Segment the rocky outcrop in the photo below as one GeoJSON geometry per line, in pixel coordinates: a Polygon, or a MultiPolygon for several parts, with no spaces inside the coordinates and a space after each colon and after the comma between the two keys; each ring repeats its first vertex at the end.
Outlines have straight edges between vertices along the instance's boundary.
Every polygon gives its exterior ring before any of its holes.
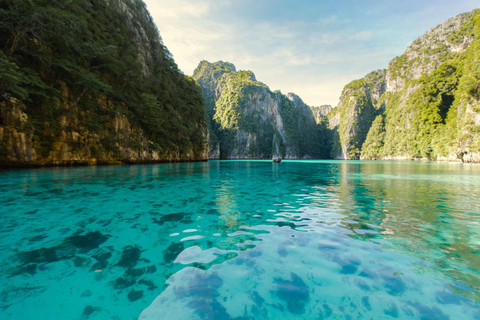
{"type": "Polygon", "coordinates": [[[331,110],[332,112],[332,106],[330,105],[320,105],[322,106],[318,106],[310,107],[314,116],[316,123],[319,124],[325,121],[328,121],[327,115],[328,115],[331,110]]]}
{"type": "Polygon", "coordinates": [[[264,84],[256,80],[255,75],[250,71],[237,71],[233,64],[220,61],[213,64],[203,60],[194,72],[194,78],[201,87],[207,106],[208,120],[210,124],[209,137],[211,158],[234,159],[269,158],[273,155],[287,159],[314,158],[326,156],[325,146],[321,145],[319,126],[315,122],[311,109],[299,97],[292,93],[285,95],[278,91],[273,92],[264,84]]]}
{"type": "Polygon", "coordinates": [[[35,150],[33,147],[33,128],[28,125],[28,117],[25,111],[26,108],[21,101],[13,98],[8,101],[0,102],[0,114],[2,121],[0,128],[0,156],[8,161],[28,163],[37,160],[37,155],[35,150]]]}
{"type": "MultiPolygon", "coordinates": [[[[13,98],[6,101],[0,102],[3,123],[0,127],[0,165],[9,167],[36,166],[46,166],[81,165],[137,163],[145,163],[181,161],[196,161],[209,158],[206,148],[200,159],[196,158],[194,154],[184,154],[182,157],[179,153],[161,154],[152,147],[154,143],[147,138],[144,131],[137,126],[132,126],[125,115],[118,114],[108,120],[112,126],[101,133],[89,132],[87,128],[80,125],[80,119],[74,114],[60,116],[54,124],[60,134],[51,136],[51,147],[46,151],[42,150],[40,142],[35,140],[34,128],[30,125],[25,105],[19,100],[13,98]]],[[[47,122],[43,124],[47,127],[53,125],[47,122]]]]}
{"type": "Polygon", "coordinates": [[[148,163],[170,161],[196,161],[208,159],[206,111],[200,88],[191,78],[183,75],[178,69],[171,55],[163,44],[154,23],[143,2],[130,0],[78,0],[58,8],[49,3],[25,2],[21,5],[6,4],[4,8],[7,17],[0,27],[0,62],[3,66],[0,85],[0,166],[31,166],[87,164],[148,163]],[[9,11],[15,11],[22,19],[10,20],[9,11]],[[58,12],[58,19],[42,19],[53,12],[58,12]],[[40,19],[43,24],[29,24],[29,19],[40,19]],[[109,37],[97,37],[106,33],[109,37]]]}
{"type": "Polygon", "coordinates": [[[340,159],[423,159],[474,162],[478,162],[478,154],[480,150],[480,88],[479,66],[480,38],[480,9],[447,20],[414,41],[404,54],[392,60],[387,70],[372,73],[347,85],[342,94],[339,105],[328,114],[330,126],[335,132],[333,156],[340,159]]]}
{"type": "Polygon", "coordinates": [[[386,83],[385,78],[386,70],[378,70],[368,74],[362,79],[353,81],[344,88],[339,104],[333,111],[328,114],[330,127],[334,132],[334,139],[333,143],[332,156],[337,159],[359,159],[362,146],[366,138],[368,131],[372,124],[377,114],[384,107],[380,99],[385,91],[386,83]]]}
{"type": "Polygon", "coordinates": [[[451,54],[456,54],[461,53],[468,48],[474,39],[473,32],[474,25],[472,22],[475,12],[470,12],[455,16],[445,21],[441,24],[431,29],[412,43],[407,49],[403,55],[392,60],[389,64],[386,77],[388,92],[400,92],[409,86],[407,82],[413,80],[418,80],[423,74],[427,74],[437,69],[443,63],[450,58],[451,54]]]}

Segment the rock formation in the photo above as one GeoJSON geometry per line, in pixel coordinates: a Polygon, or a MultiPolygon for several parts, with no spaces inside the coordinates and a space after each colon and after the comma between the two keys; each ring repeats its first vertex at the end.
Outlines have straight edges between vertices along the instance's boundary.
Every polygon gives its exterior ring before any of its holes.
{"type": "Polygon", "coordinates": [[[414,41],[404,54],[392,60],[387,69],[374,72],[361,79],[348,84],[343,91],[339,105],[328,115],[330,124],[335,133],[332,157],[343,159],[405,159],[460,160],[467,162],[480,162],[480,57],[480,10],[475,10],[447,20],[414,41]]]}
{"type": "Polygon", "coordinates": [[[255,75],[250,71],[237,71],[233,64],[220,61],[213,64],[203,60],[196,69],[193,76],[202,89],[207,106],[207,113],[210,126],[209,134],[210,150],[210,158],[235,159],[263,158],[280,157],[289,159],[310,158],[320,158],[328,155],[327,144],[322,143],[322,134],[327,131],[325,125],[317,125],[311,109],[299,97],[292,93],[285,95],[278,91],[273,92],[264,84],[256,80],[255,75]]]}
{"type": "Polygon", "coordinates": [[[55,1],[43,2],[21,0],[2,4],[0,32],[0,164],[4,166],[27,166],[106,163],[137,163],[165,161],[183,161],[204,160],[208,158],[205,108],[200,89],[191,78],[183,75],[178,69],[171,55],[163,44],[151,17],[141,0],[82,0],[71,2],[55,1]]]}

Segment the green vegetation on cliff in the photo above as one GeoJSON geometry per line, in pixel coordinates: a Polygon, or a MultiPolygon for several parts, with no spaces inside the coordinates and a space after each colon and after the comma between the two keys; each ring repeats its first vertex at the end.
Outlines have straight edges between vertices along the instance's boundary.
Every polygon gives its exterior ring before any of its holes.
{"type": "Polygon", "coordinates": [[[384,117],[381,113],[374,120],[368,133],[362,148],[362,157],[368,159],[381,159],[383,156],[383,149],[385,132],[384,121],[384,117]]]}
{"type": "Polygon", "coordinates": [[[326,124],[317,125],[310,108],[303,103],[300,98],[293,95],[286,96],[278,92],[272,93],[266,85],[256,80],[255,75],[250,71],[236,71],[234,66],[230,63],[221,61],[213,63],[202,61],[196,69],[193,77],[201,87],[207,106],[208,119],[210,126],[210,144],[212,157],[229,158],[269,158],[273,155],[291,158],[301,158],[306,157],[317,158],[326,156],[328,143],[323,144],[323,140],[327,139],[327,133],[326,124]]]}
{"type": "Polygon", "coordinates": [[[334,157],[349,159],[392,159],[452,159],[459,158],[465,161],[480,161],[480,66],[480,10],[475,10],[448,20],[414,41],[404,54],[392,60],[385,73],[374,72],[359,80],[353,81],[345,87],[338,107],[329,114],[330,126],[335,132],[333,152],[334,157]]]}
{"type": "Polygon", "coordinates": [[[378,70],[369,74],[362,79],[353,81],[344,88],[340,102],[335,111],[330,114],[330,118],[339,117],[340,121],[336,124],[331,123],[331,127],[335,130],[332,154],[334,158],[357,159],[360,157],[361,149],[371,125],[383,104],[378,100],[385,90],[385,70],[378,70]]]}
{"type": "Polygon", "coordinates": [[[78,0],[74,1],[46,0],[5,0],[0,5],[0,101],[7,102],[15,98],[26,106],[25,113],[28,117],[28,123],[20,130],[32,132],[34,149],[45,159],[54,149],[54,144],[62,130],[79,132],[82,136],[100,136],[99,142],[88,151],[86,157],[99,158],[105,157],[123,160],[118,147],[125,147],[142,152],[142,147],[135,145],[135,141],[130,141],[128,146],[115,135],[115,118],[126,116],[130,124],[141,129],[152,143],[146,148],[159,153],[161,159],[199,159],[205,148],[205,135],[206,131],[205,108],[200,89],[192,78],[184,76],[178,69],[171,55],[161,41],[158,32],[142,0],[78,0]],[[62,117],[73,121],[65,126],[60,124],[62,117]]]}
{"type": "Polygon", "coordinates": [[[220,97],[216,100],[215,107],[215,112],[213,119],[219,124],[221,129],[238,130],[239,126],[239,122],[240,120],[245,127],[253,126],[251,117],[243,116],[247,96],[253,94],[258,90],[268,88],[263,84],[257,81],[256,80],[254,74],[250,71],[240,71],[238,72],[232,72],[222,75],[217,84],[217,88],[221,93],[220,97]]]}
{"type": "Polygon", "coordinates": [[[319,159],[329,158],[330,152],[330,133],[325,122],[316,123],[311,108],[304,104],[302,100],[297,96],[291,93],[286,96],[279,91],[275,91],[276,99],[279,103],[279,111],[282,118],[284,129],[292,147],[299,158],[307,157],[319,159]]]}
{"type": "MultiPolygon", "coordinates": [[[[477,10],[452,19],[418,39],[404,55],[390,64],[389,72],[396,77],[399,69],[403,70],[405,85],[401,90],[386,96],[385,121],[385,133],[372,129],[371,138],[378,140],[378,135],[384,135],[384,145],[375,154],[390,157],[435,159],[444,157],[461,158],[465,152],[479,152],[478,135],[479,123],[475,119],[479,111],[478,89],[480,85],[480,79],[478,72],[480,25],[480,11],[477,10]],[[419,56],[424,53],[423,66],[417,63],[417,58],[408,60],[408,56],[419,56]],[[405,65],[399,66],[399,60],[405,60],[405,65]],[[413,76],[421,71],[421,76],[413,76]],[[438,49],[432,50],[432,45],[438,49]],[[447,39],[442,42],[438,39],[447,39]]],[[[366,158],[372,158],[371,145],[361,153],[366,158]]]]}

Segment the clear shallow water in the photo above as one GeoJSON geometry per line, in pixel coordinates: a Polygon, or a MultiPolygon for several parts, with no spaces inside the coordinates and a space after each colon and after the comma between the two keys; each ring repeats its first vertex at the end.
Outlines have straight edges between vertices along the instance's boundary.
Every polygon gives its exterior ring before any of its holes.
{"type": "Polygon", "coordinates": [[[480,319],[480,165],[413,162],[296,161],[274,164],[269,161],[212,161],[202,163],[107,167],[90,167],[0,171],[0,319],[7,319],[396,319],[480,319]]]}

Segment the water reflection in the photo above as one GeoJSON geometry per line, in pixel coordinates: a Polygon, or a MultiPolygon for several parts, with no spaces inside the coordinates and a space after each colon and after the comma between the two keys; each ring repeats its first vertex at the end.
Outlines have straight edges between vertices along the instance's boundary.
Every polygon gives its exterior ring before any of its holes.
{"type": "Polygon", "coordinates": [[[102,319],[125,316],[134,318],[158,296],[162,303],[149,309],[149,315],[161,314],[163,304],[187,317],[193,313],[204,320],[210,317],[237,318],[322,318],[351,314],[353,318],[394,316],[416,318],[428,317],[429,311],[446,317],[456,313],[472,318],[479,306],[473,302],[479,295],[480,198],[480,167],[471,165],[400,162],[285,161],[278,165],[268,161],[213,161],[208,163],[170,164],[138,166],[41,169],[12,172],[0,171],[0,187],[3,205],[0,209],[0,253],[5,258],[0,279],[6,286],[0,293],[1,318],[62,319],[63,315],[54,311],[36,311],[35,305],[63,305],[78,318],[102,319]],[[78,244],[78,238],[85,242],[101,239],[92,245],[78,244]]]}
{"type": "MultiPolygon", "coordinates": [[[[381,236],[368,234],[368,238],[387,240],[390,245],[383,245],[387,248],[432,263],[436,268],[419,266],[419,272],[433,274],[468,285],[474,292],[463,291],[463,295],[479,301],[480,281],[478,270],[480,263],[480,253],[478,243],[480,232],[478,228],[480,203],[478,195],[480,188],[479,170],[478,166],[460,164],[410,163],[360,163],[356,164],[344,163],[340,165],[339,189],[338,196],[341,204],[340,209],[345,216],[344,220],[353,220],[358,222],[357,226],[353,224],[344,224],[343,227],[357,232],[358,224],[362,230],[368,229],[368,225],[377,225],[382,227],[381,236]]],[[[357,233],[359,238],[365,238],[364,234],[357,233]]]]}

